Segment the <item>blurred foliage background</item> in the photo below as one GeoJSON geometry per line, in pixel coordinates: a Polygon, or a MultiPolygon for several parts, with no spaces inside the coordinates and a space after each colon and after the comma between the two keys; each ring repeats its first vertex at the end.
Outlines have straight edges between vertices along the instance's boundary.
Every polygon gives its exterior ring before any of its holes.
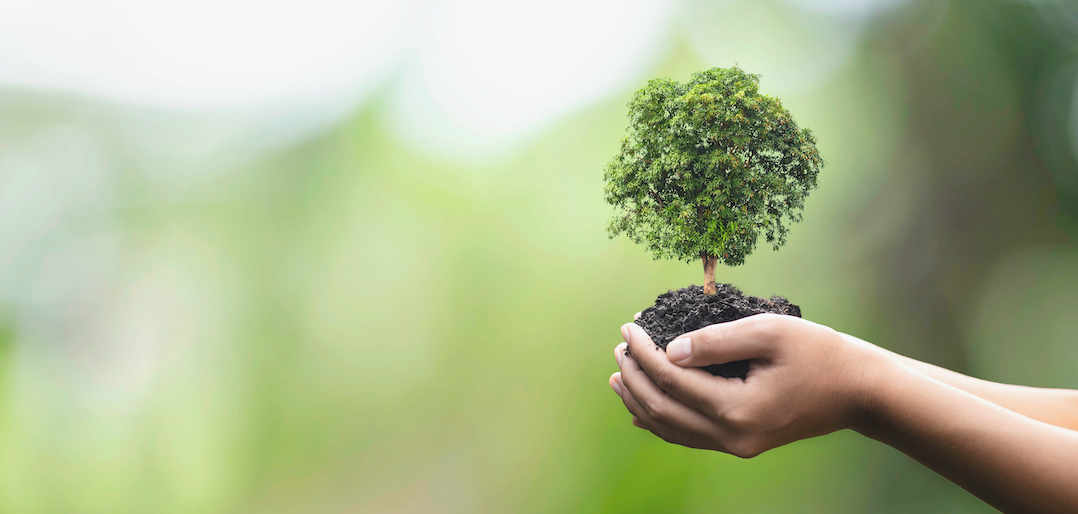
{"type": "Polygon", "coordinates": [[[847,432],[793,444],[749,460],[674,447],[636,428],[608,385],[619,326],[663,291],[701,281],[699,266],[651,261],[645,249],[604,235],[610,209],[602,200],[602,171],[625,131],[625,101],[648,79],[739,63],[818,136],[828,166],[782,251],[760,247],[744,266],[716,273],[751,294],[788,296],[812,319],[905,354],[988,379],[1042,386],[1078,388],[1078,245],[1078,5],[1065,0],[772,0],[503,3],[420,1],[381,4],[194,2],[182,7],[102,1],[0,6],[0,511],[13,513],[238,512],[472,513],[477,512],[992,512],[975,498],[892,449],[847,432]]]}

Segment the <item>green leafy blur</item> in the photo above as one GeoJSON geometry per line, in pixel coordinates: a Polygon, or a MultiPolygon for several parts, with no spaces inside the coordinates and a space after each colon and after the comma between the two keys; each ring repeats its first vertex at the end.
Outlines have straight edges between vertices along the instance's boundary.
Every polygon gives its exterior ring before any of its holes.
{"type": "MultiPolygon", "coordinates": [[[[807,37],[792,5],[780,1],[733,2],[723,10],[703,1],[686,2],[657,66],[614,96],[589,104],[495,160],[471,164],[423,152],[388,129],[386,91],[361,104],[346,120],[309,138],[257,152],[238,144],[199,160],[131,140],[168,141],[167,123],[133,134],[108,121],[135,108],[34,89],[0,88],[0,150],[18,148],[59,169],[107,170],[107,193],[81,185],[79,175],[10,174],[0,178],[7,192],[48,179],[61,195],[40,198],[8,193],[0,208],[30,213],[3,227],[19,246],[6,249],[0,316],[0,512],[21,513],[382,513],[713,512],[928,513],[993,512],[975,498],[900,453],[847,431],[778,448],[751,460],[671,446],[631,425],[629,416],[607,384],[621,325],[663,292],[699,281],[698,266],[652,260],[629,240],[608,240],[602,171],[625,131],[625,103],[647,76],[685,80],[693,70],[776,59],[792,71],[812,48],[830,48],[832,31],[807,37]],[[40,296],[9,299],[30,282],[39,285],[40,296]],[[75,304],[62,283],[85,283],[75,304]],[[17,237],[48,222],[45,238],[17,237]],[[95,265],[90,256],[107,254],[116,265],[95,265]],[[54,266],[50,255],[72,256],[54,266]]],[[[801,306],[805,317],[914,357],[986,378],[1039,386],[1078,387],[1078,170],[1074,118],[1078,48],[1072,4],[995,0],[907,2],[870,21],[845,60],[815,86],[780,93],[784,105],[815,133],[828,163],[826,183],[804,203],[804,220],[780,252],[762,252],[738,268],[719,267],[717,278],[758,296],[783,295],[801,306]]]]}

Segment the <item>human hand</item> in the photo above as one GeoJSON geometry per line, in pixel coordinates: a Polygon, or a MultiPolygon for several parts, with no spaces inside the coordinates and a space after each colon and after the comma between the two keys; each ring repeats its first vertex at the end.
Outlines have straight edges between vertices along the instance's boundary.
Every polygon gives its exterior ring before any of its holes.
{"type": "Polygon", "coordinates": [[[894,364],[891,358],[871,344],[861,344],[825,326],[791,316],[760,314],[736,321],[708,326],[677,338],[663,353],[639,326],[627,323],[621,330],[626,342],[614,349],[620,370],[609,381],[634,417],[632,422],[669,442],[695,448],[713,449],[746,458],[794,441],[825,434],[844,428],[854,428],[867,405],[864,383],[882,366],[894,364]],[[752,359],[747,379],[729,379],[711,375],[697,367],[747,359],[752,359]],[[626,343],[631,354],[625,354],[626,343]]]}

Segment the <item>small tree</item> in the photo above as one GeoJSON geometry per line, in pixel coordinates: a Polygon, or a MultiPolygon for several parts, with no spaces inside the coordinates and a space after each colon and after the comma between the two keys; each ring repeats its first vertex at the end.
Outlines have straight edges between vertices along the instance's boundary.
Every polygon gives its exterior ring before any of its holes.
{"type": "Polygon", "coordinates": [[[608,228],[610,238],[623,233],[637,243],[646,244],[656,258],[702,259],[705,273],[705,294],[716,294],[714,271],[717,260],[731,266],[742,264],[754,248],[761,231],[776,250],[786,242],[788,223],[800,221],[805,198],[816,187],[817,175],[824,162],[815,146],[816,140],[809,129],[800,129],[777,98],[758,93],[759,76],[736,68],[715,68],[694,74],[685,85],[669,79],[654,79],[634,94],[628,105],[630,124],[618,155],[607,165],[604,175],[606,200],[618,209],[608,228]]]}

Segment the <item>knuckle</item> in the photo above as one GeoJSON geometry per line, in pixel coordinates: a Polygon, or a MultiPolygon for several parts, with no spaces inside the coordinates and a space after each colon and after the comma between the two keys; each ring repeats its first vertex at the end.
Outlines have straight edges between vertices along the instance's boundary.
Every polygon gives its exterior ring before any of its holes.
{"type": "Polygon", "coordinates": [[[734,409],[724,412],[722,416],[725,425],[735,432],[740,433],[751,432],[756,424],[755,416],[750,412],[745,409],[734,409]]]}
{"type": "Polygon", "coordinates": [[[716,352],[716,348],[721,347],[723,341],[725,337],[725,332],[729,329],[721,324],[713,324],[694,332],[689,336],[692,340],[692,353],[690,357],[694,362],[704,361],[713,356],[716,352]]]}
{"type": "Polygon", "coordinates": [[[707,344],[711,343],[711,342],[721,338],[721,334],[727,328],[721,323],[715,323],[702,328],[695,332],[703,337],[693,337],[694,349],[698,341],[707,344]]]}
{"type": "Polygon", "coordinates": [[[760,332],[760,334],[766,336],[773,335],[777,328],[776,317],[777,315],[770,313],[764,313],[751,316],[753,329],[760,332]]]}
{"type": "Polygon", "coordinates": [[[752,328],[758,335],[758,336],[767,340],[774,340],[782,336],[786,328],[787,316],[771,313],[763,313],[751,317],[753,320],[752,328]]]}
{"type": "Polygon", "coordinates": [[[647,415],[657,424],[664,425],[667,420],[668,422],[668,414],[666,410],[659,402],[653,401],[649,401],[644,403],[643,407],[647,415]]]}
{"type": "Polygon", "coordinates": [[[673,370],[668,366],[661,366],[655,374],[654,380],[658,386],[664,390],[670,389],[675,384],[675,378],[673,370]]]}
{"type": "Polygon", "coordinates": [[[764,451],[763,447],[755,441],[748,439],[741,439],[731,444],[727,448],[731,454],[743,459],[749,459],[757,456],[764,451]]]}

